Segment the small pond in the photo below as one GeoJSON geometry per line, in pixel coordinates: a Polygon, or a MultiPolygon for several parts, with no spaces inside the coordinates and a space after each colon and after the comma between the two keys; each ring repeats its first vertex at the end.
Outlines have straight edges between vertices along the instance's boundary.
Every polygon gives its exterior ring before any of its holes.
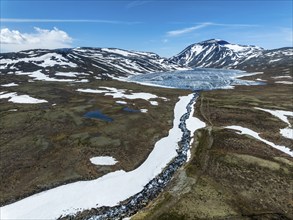
{"type": "Polygon", "coordinates": [[[123,110],[124,111],[128,112],[137,113],[142,112],[139,110],[132,109],[128,107],[124,107],[123,110]]]}
{"type": "Polygon", "coordinates": [[[94,110],[96,111],[91,111],[84,114],[85,119],[86,118],[89,118],[100,119],[104,121],[111,122],[113,121],[113,119],[105,115],[101,112],[98,110],[94,110]]]}

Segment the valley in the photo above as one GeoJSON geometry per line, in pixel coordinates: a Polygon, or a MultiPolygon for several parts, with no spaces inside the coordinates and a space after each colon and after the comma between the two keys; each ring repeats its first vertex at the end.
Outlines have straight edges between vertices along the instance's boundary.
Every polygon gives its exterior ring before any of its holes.
{"type": "MultiPolygon", "coordinates": [[[[60,205],[60,210],[52,208],[57,213],[48,218],[108,219],[130,216],[134,219],[268,219],[275,218],[289,219],[293,217],[291,200],[292,148],[291,134],[293,105],[292,94],[292,47],[269,51],[253,46],[240,46],[220,40],[209,40],[189,47],[175,57],[167,59],[151,53],[128,51],[111,48],[82,48],[55,50],[34,50],[17,53],[1,54],[0,126],[1,166],[1,210],[7,218],[18,209],[17,201],[29,201],[26,205],[30,204],[29,198],[37,198],[36,193],[48,194],[53,200],[40,205],[40,209],[48,210],[46,205],[54,202],[53,192],[66,186],[70,187],[88,181],[99,180],[120,172],[132,173],[140,169],[156,149],[156,145],[170,134],[172,129],[182,129],[182,136],[176,139],[172,151],[169,142],[164,144],[158,160],[162,162],[148,178],[146,182],[140,183],[138,189],[125,197],[119,197],[120,192],[114,193],[119,199],[103,203],[107,196],[96,193],[97,198],[89,200],[99,203],[77,208],[70,204],[67,208],[60,205]],[[194,50],[198,45],[221,48],[225,54],[217,53],[204,57],[205,51],[194,50]],[[109,165],[92,164],[91,157],[110,156],[116,163],[109,165]],[[214,65],[200,65],[219,69],[193,69],[197,59],[214,60],[214,65]],[[191,97],[184,104],[180,104],[180,115],[176,109],[182,97],[191,97]],[[268,111],[288,112],[280,118],[268,111]],[[191,96],[195,89],[198,97],[194,106],[191,96]],[[187,53],[196,61],[186,62],[192,58],[177,58],[187,53]],[[227,60],[220,65],[215,65],[220,56],[227,60]],[[239,128],[249,129],[248,134],[241,134],[239,128]],[[131,204],[131,208],[117,210],[126,204],[131,204]],[[141,191],[152,188],[152,184],[156,185],[151,193],[141,191]],[[279,130],[288,128],[286,136],[279,130]],[[190,114],[183,120],[179,119],[185,114],[190,114]],[[167,172],[171,172],[165,177],[159,177],[167,172]],[[187,124],[179,126],[179,121],[187,124]],[[236,64],[227,61],[236,60],[236,64]]],[[[38,208],[33,208],[17,218],[47,218],[38,216],[38,208]]],[[[72,197],[68,195],[63,198],[72,201],[82,196],[72,197]]],[[[39,205],[43,202],[32,202],[39,205]]]]}

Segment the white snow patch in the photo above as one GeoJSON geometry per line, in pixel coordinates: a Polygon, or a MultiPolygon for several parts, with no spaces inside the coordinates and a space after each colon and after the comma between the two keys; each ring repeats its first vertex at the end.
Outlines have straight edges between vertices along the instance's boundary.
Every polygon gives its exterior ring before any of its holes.
{"type": "Polygon", "coordinates": [[[77,89],[76,91],[80,92],[89,93],[93,93],[100,94],[104,93],[109,92],[108,90],[104,90],[90,89],[77,89]]]}
{"type": "Polygon", "coordinates": [[[156,101],[150,101],[150,104],[156,106],[158,106],[158,102],[156,101]]]}
{"type": "Polygon", "coordinates": [[[255,109],[264,111],[269,113],[276,117],[277,117],[281,120],[286,123],[290,126],[291,126],[291,125],[287,117],[288,116],[293,117],[293,112],[289,111],[279,110],[272,110],[256,107],[255,108],[255,109]]]}
{"type": "Polygon", "coordinates": [[[143,113],[147,113],[148,111],[148,109],[141,109],[139,110],[143,113]]]}
{"type": "Polygon", "coordinates": [[[118,104],[126,105],[127,103],[127,102],[119,100],[115,102],[118,104]]]}
{"type": "MultiPolygon", "coordinates": [[[[168,136],[161,139],[156,143],[153,150],[143,164],[133,171],[127,172],[120,170],[105,175],[95,180],[87,181],[81,181],[57,187],[31,196],[14,203],[1,207],[1,217],[4,219],[55,219],[62,215],[73,214],[79,210],[88,209],[95,207],[108,206],[113,206],[139,192],[140,192],[147,183],[162,171],[171,160],[177,155],[178,143],[181,140],[182,132],[178,126],[179,126],[181,116],[186,112],[186,107],[193,96],[193,93],[187,96],[181,97],[175,106],[174,113],[173,128],[170,129],[168,136]]],[[[191,126],[191,122],[188,118],[188,125],[191,126]]],[[[195,129],[194,124],[191,128],[195,129]]],[[[190,132],[194,133],[194,130],[190,132]]]]}
{"type": "Polygon", "coordinates": [[[124,56],[132,56],[136,55],[136,54],[128,52],[129,51],[120,50],[122,49],[108,48],[102,48],[101,50],[106,52],[118,54],[124,56]]]}
{"type": "Polygon", "coordinates": [[[192,116],[194,115],[194,108],[195,102],[193,106],[192,104],[192,109],[189,117],[187,121],[186,122],[187,129],[191,132],[191,135],[190,148],[187,152],[187,163],[190,160],[191,156],[191,150],[190,150],[194,140],[193,136],[196,130],[206,127],[206,123],[202,121],[196,117],[192,116]]]}
{"type": "Polygon", "coordinates": [[[242,50],[247,50],[247,47],[245,47],[235,44],[225,44],[224,47],[226,47],[234,51],[235,52],[244,51],[242,50]]]}
{"type": "Polygon", "coordinates": [[[70,77],[75,77],[79,75],[89,75],[85,73],[71,72],[59,72],[54,74],[57,76],[61,76],[70,77]]]}
{"type": "Polygon", "coordinates": [[[274,79],[279,79],[286,78],[291,79],[293,77],[286,75],[288,76],[282,76],[270,77],[274,79]]]}
{"type": "Polygon", "coordinates": [[[117,163],[118,161],[114,158],[110,156],[97,156],[99,157],[94,157],[90,158],[91,163],[95,164],[96,165],[113,165],[117,163]]]}
{"type": "Polygon", "coordinates": [[[18,86],[18,84],[17,84],[13,82],[14,83],[3,84],[0,86],[5,87],[9,87],[18,86]]]}
{"type": "Polygon", "coordinates": [[[285,153],[292,157],[293,157],[293,152],[288,148],[284,146],[277,145],[260,137],[258,133],[248,128],[245,128],[241,126],[237,126],[233,125],[234,126],[228,126],[224,128],[240,131],[241,132],[235,132],[242,135],[249,135],[263,142],[268,145],[285,153]]]}
{"type": "Polygon", "coordinates": [[[35,80],[45,81],[58,82],[88,82],[88,80],[86,79],[79,80],[71,79],[58,79],[50,77],[41,72],[41,70],[36,70],[38,71],[30,72],[19,72],[21,71],[16,72],[16,75],[27,75],[35,80]]]}
{"type": "Polygon", "coordinates": [[[275,83],[284,84],[288,84],[289,85],[293,84],[293,82],[289,81],[275,81],[275,83]]]}
{"type": "Polygon", "coordinates": [[[269,63],[277,62],[278,61],[282,60],[282,58],[277,58],[279,59],[274,59],[269,61],[269,63]]]}
{"type": "Polygon", "coordinates": [[[48,102],[48,101],[41,99],[37,99],[32,97],[28,95],[17,95],[17,93],[16,92],[12,92],[10,93],[2,94],[0,95],[0,99],[4,99],[9,98],[9,102],[25,104],[33,104],[44,103],[48,102]]]}
{"type": "MultiPolygon", "coordinates": [[[[91,93],[95,93],[100,94],[104,93],[106,97],[107,96],[111,96],[116,99],[117,98],[134,100],[132,99],[142,99],[148,101],[151,99],[160,98],[164,100],[168,100],[164,97],[159,97],[156,95],[149,93],[142,92],[136,93],[131,92],[133,93],[127,94],[131,91],[123,90],[125,89],[120,89],[109,87],[98,87],[102,89],[78,89],[76,90],[80,92],[91,93]]],[[[151,101],[149,102],[153,105],[157,105],[158,103],[155,101],[151,101]]]]}
{"type": "Polygon", "coordinates": [[[293,141],[293,129],[289,127],[281,129],[280,128],[280,132],[282,136],[288,138],[288,139],[292,139],[293,141]]]}
{"type": "Polygon", "coordinates": [[[269,113],[278,118],[282,121],[288,124],[288,127],[281,129],[280,130],[281,135],[284,137],[291,139],[293,139],[293,131],[292,126],[289,121],[287,116],[292,117],[293,117],[293,112],[289,111],[279,110],[272,110],[266,109],[255,107],[255,109],[261,110],[269,113]]]}
{"type": "Polygon", "coordinates": [[[77,65],[69,61],[61,55],[56,53],[47,53],[47,54],[37,57],[24,58],[14,59],[16,60],[10,59],[2,59],[1,62],[0,69],[5,69],[9,66],[7,65],[14,65],[18,63],[19,62],[33,63],[36,65],[43,67],[48,67],[48,66],[52,67],[55,65],[60,65],[64,66],[64,65],[72,67],[77,67],[77,65]]]}

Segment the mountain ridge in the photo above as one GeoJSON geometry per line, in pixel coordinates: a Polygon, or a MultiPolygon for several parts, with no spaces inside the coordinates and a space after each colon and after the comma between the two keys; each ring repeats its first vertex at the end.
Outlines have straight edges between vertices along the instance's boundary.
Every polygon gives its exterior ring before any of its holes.
{"type": "Polygon", "coordinates": [[[0,69],[1,73],[13,73],[20,71],[25,73],[35,71],[40,71],[44,74],[51,76],[59,72],[83,72],[95,78],[106,78],[125,77],[143,73],[160,72],[189,69],[198,67],[205,68],[217,68],[247,70],[260,70],[264,67],[273,67],[281,65],[292,67],[293,59],[293,47],[286,47],[268,50],[254,45],[243,45],[230,43],[221,39],[210,39],[197,43],[191,44],[179,53],[170,58],[164,58],[155,53],[114,48],[95,48],[91,47],[61,48],[52,50],[46,49],[36,49],[7,53],[0,53],[0,69]]]}

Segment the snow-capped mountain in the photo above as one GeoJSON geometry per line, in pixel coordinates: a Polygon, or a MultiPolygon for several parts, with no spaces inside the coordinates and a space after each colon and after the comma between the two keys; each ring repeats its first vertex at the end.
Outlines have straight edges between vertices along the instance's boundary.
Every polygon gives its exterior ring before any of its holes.
{"type": "Polygon", "coordinates": [[[180,65],[191,67],[230,68],[243,69],[247,69],[253,66],[258,65],[264,66],[265,65],[269,65],[273,63],[277,64],[286,62],[287,64],[292,58],[293,52],[293,48],[283,48],[272,50],[266,50],[260,47],[248,45],[243,45],[233,44],[223,40],[215,39],[204,41],[199,43],[193,44],[189,46],[177,55],[170,58],[169,61],[174,62],[180,65]]]}
{"type": "Polygon", "coordinates": [[[255,46],[250,46],[234,44],[231,44],[226,41],[222,40],[213,39],[190,45],[180,53],[170,59],[170,60],[180,64],[192,67],[213,67],[217,68],[228,67],[234,66],[247,60],[251,58],[259,56],[265,49],[255,46]]]}
{"type": "Polygon", "coordinates": [[[118,77],[139,74],[139,73],[154,72],[167,71],[181,69],[179,65],[171,62],[167,59],[160,56],[154,53],[146,52],[130,51],[113,48],[76,48],[72,49],[40,50],[33,50],[23,51],[16,53],[4,53],[0,54],[0,69],[1,73],[30,72],[40,71],[47,75],[54,76],[60,74],[60,72],[80,72],[97,77],[106,78],[109,76],[114,77],[118,77]]]}
{"type": "Polygon", "coordinates": [[[235,66],[240,69],[252,68],[250,67],[258,68],[264,65],[268,67],[283,66],[293,66],[293,48],[285,47],[287,48],[282,48],[270,50],[265,50],[259,55],[247,60],[239,65],[235,66]]]}
{"type": "Polygon", "coordinates": [[[6,74],[27,75],[36,80],[59,81],[71,81],[82,82],[97,79],[103,79],[119,77],[124,77],[143,73],[160,72],[189,69],[196,67],[227,68],[251,71],[261,71],[265,68],[271,69],[275,67],[292,68],[293,62],[293,48],[283,48],[272,50],[268,50],[255,46],[232,44],[226,41],[213,39],[190,45],[179,54],[168,59],[161,57],[155,53],[147,52],[131,51],[114,48],[88,48],[90,47],[67,49],[45,50],[44,49],[30,50],[13,53],[4,53],[0,54],[0,74],[6,74]]]}

